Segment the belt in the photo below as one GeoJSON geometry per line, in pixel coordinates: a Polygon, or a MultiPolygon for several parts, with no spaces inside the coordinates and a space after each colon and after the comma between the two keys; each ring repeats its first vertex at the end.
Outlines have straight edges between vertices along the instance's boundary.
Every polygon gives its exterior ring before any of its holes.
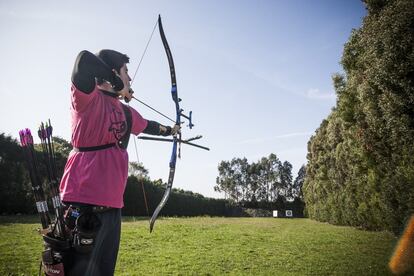
{"type": "Polygon", "coordinates": [[[111,210],[116,208],[104,206],[93,206],[92,209],[93,212],[96,213],[101,213],[111,210]]]}
{"type": "Polygon", "coordinates": [[[89,209],[90,210],[94,213],[102,213],[116,208],[105,206],[101,206],[93,205],[78,203],[73,203],[65,202],[64,205],[66,207],[74,209],[77,209],[78,212],[82,211],[80,210],[85,210],[89,209]]]}
{"type": "Polygon", "coordinates": [[[101,145],[97,146],[87,147],[73,147],[73,150],[76,152],[83,152],[96,151],[105,149],[113,147],[117,144],[113,143],[110,143],[110,144],[101,145]]]}

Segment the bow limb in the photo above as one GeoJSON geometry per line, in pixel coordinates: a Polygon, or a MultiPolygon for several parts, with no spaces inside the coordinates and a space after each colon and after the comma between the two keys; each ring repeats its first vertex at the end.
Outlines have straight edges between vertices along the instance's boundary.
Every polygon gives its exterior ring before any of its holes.
{"type": "MultiPolygon", "coordinates": [[[[169,166],[170,167],[168,181],[164,194],[160,202],[154,212],[150,220],[150,232],[152,232],[155,222],[160,212],[165,205],[168,199],[171,192],[175,173],[176,162],[177,156],[177,147],[181,139],[181,135],[180,133],[173,136],[173,146],[169,166]]],[[[158,25],[160,34],[163,44],[168,60],[170,70],[171,82],[171,95],[173,100],[175,104],[176,114],[176,120],[174,124],[181,125],[181,111],[179,103],[180,101],[177,90],[176,77],[174,63],[172,55],[167,41],[163,29],[160,14],[158,20],[158,25]]]]}

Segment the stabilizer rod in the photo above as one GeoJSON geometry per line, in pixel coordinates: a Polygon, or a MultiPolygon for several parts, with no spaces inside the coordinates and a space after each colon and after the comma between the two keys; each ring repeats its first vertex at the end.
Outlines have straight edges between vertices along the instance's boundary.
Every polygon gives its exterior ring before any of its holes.
{"type": "MultiPolygon", "coordinates": [[[[198,137],[191,138],[187,140],[185,140],[177,139],[177,142],[189,145],[203,149],[208,151],[211,150],[207,147],[202,146],[194,143],[189,142],[189,141],[202,138],[197,136],[198,137]]],[[[165,142],[173,142],[174,140],[170,138],[163,138],[144,136],[140,136],[136,137],[139,139],[146,140],[160,141],[165,142]]]]}

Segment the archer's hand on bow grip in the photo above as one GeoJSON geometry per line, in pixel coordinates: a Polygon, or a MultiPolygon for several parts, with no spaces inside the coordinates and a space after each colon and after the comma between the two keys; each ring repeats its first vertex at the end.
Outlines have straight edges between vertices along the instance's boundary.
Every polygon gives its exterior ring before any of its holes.
{"type": "Polygon", "coordinates": [[[177,124],[175,124],[171,129],[171,135],[174,136],[180,133],[181,131],[181,126],[177,124]]]}
{"type": "Polygon", "coordinates": [[[160,131],[160,135],[165,136],[174,136],[180,133],[181,127],[181,126],[176,124],[172,127],[168,126],[159,125],[160,131]]]}

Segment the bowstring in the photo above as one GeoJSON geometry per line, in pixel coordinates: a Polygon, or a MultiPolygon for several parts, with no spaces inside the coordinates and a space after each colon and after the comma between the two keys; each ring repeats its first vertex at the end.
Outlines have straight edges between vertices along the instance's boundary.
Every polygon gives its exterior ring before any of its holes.
{"type": "Polygon", "coordinates": [[[141,64],[145,55],[149,45],[151,41],[156,28],[158,24],[158,20],[157,20],[154,26],[150,36],[147,42],[146,46],[138,64],[137,68],[136,69],[133,77],[130,83],[131,87],[134,81],[141,64]]]}
{"type": "MultiPolygon", "coordinates": [[[[132,86],[141,64],[146,53],[153,36],[153,35],[158,24],[158,20],[157,20],[154,26],[143,53],[141,56],[140,60],[136,69],[134,73],[134,75],[130,83],[130,86],[132,86]]],[[[141,183],[143,194],[146,210],[148,218],[150,218],[149,211],[145,189],[144,185],[144,181],[142,179],[141,183]]],[[[138,164],[140,163],[137,145],[136,140],[137,138],[134,134],[133,136],[134,146],[138,164]]]]}

